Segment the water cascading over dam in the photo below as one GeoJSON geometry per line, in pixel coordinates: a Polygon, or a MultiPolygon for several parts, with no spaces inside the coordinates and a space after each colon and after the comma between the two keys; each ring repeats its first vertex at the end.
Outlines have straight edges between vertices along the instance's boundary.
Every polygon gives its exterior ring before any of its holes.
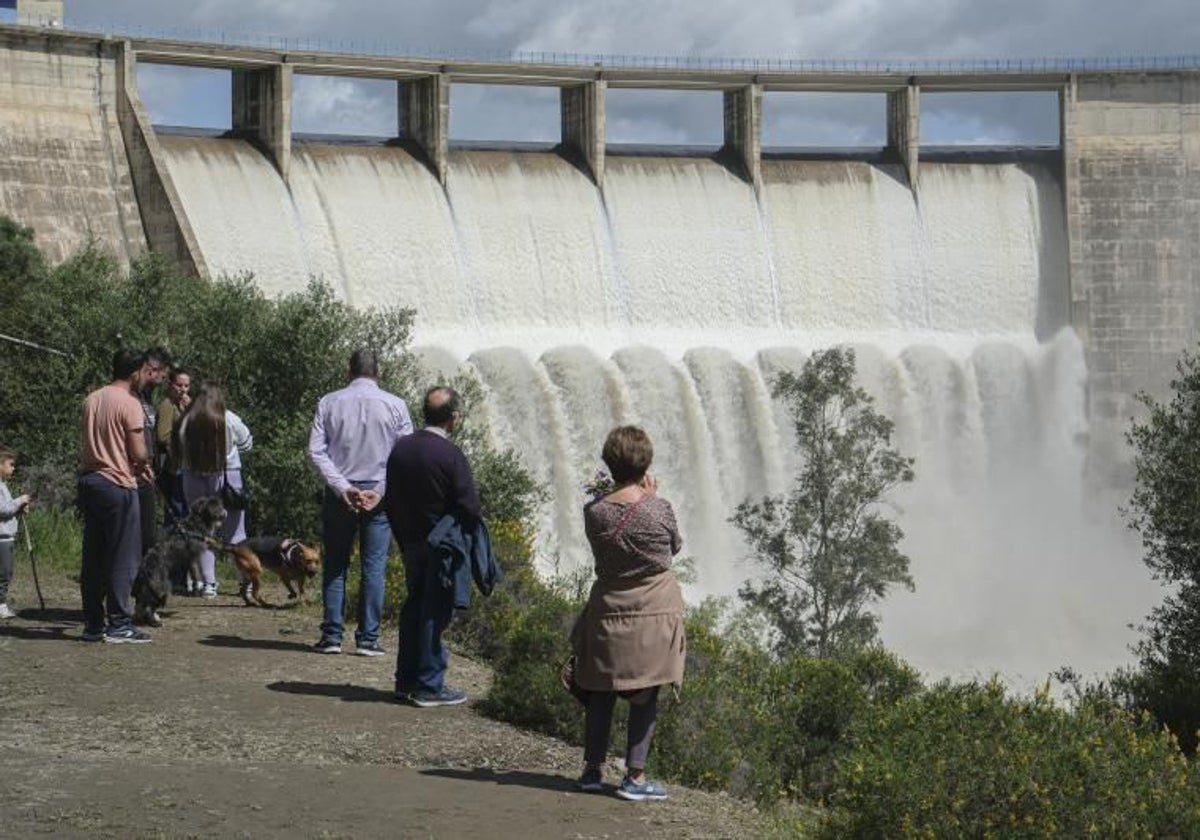
{"type": "Polygon", "coordinates": [[[883,607],[883,639],[918,666],[934,674],[999,671],[1032,682],[1060,664],[1098,671],[1124,660],[1129,631],[1157,597],[1115,512],[1117,500],[1085,486],[1089,435],[1084,348],[1068,325],[1067,256],[1061,180],[1052,161],[1032,154],[1006,163],[922,162],[920,190],[911,190],[901,168],[847,160],[764,160],[760,193],[710,158],[608,156],[603,190],[557,154],[454,150],[445,187],[402,147],[295,143],[287,185],[262,152],[243,140],[162,134],[167,166],[212,273],[253,271],[264,290],[286,293],[321,275],[355,305],[404,304],[417,309],[416,345],[436,370],[470,366],[488,387],[487,410],[500,443],[515,447],[554,495],[541,530],[564,568],[585,564],[580,485],[596,470],[603,434],[617,422],[640,422],[655,438],[662,491],[675,503],[699,579],[692,594],[730,594],[754,572],[727,517],[746,496],[785,491],[795,461],[786,412],[769,397],[772,374],[799,367],[810,350],[846,343],[857,348],[860,379],[897,425],[897,446],[916,458],[917,481],[893,497],[918,590],[891,594],[883,607]]]}

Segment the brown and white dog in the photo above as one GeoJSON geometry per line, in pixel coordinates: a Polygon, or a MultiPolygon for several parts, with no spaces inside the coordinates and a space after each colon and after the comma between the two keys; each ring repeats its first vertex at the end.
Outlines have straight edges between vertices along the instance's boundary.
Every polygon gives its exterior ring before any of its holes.
{"type": "Polygon", "coordinates": [[[316,574],[320,567],[321,558],[319,549],[304,544],[297,540],[277,537],[251,537],[240,543],[224,546],[221,551],[230,555],[238,569],[243,582],[239,591],[247,605],[272,606],[261,597],[260,590],[262,573],[268,569],[277,573],[288,591],[290,601],[304,596],[305,582],[316,574]]]}

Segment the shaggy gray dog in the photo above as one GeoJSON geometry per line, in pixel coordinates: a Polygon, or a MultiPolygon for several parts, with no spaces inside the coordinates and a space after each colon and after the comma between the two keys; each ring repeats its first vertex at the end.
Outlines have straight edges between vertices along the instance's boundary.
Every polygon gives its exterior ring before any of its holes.
{"type": "Polygon", "coordinates": [[[186,571],[196,580],[202,580],[200,561],[203,552],[225,520],[227,513],[218,496],[203,497],[192,505],[186,518],[168,530],[160,532],[160,540],[145,554],[132,589],[136,604],[135,621],[157,627],[162,623],[157,611],[164,607],[171,592],[172,575],[179,577],[186,571]]]}

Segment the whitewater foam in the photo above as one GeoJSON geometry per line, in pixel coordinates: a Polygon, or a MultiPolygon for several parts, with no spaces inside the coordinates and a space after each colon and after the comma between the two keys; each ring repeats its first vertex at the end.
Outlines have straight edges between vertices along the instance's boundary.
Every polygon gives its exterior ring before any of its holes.
{"type": "Polygon", "coordinates": [[[210,268],[222,273],[252,270],[265,290],[286,293],[319,274],[355,305],[408,305],[417,308],[416,345],[436,370],[462,364],[478,373],[489,395],[486,410],[499,442],[517,449],[555,497],[542,522],[546,549],[567,565],[586,564],[580,486],[596,469],[603,436],[614,423],[641,422],[657,442],[656,466],[701,576],[693,594],[730,593],[755,570],[740,561],[744,547],[726,518],[746,496],[783,491],[795,463],[787,413],[769,394],[774,374],[799,367],[811,351],[836,344],[856,347],[861,381],[896,422],[896,445],[916,458],[917,479],[894,498],[918,590],[891,596],[883,607],[885,640],[930,674],[1002,671],[1013,679],[1037,681],[1058,664],[1095,672],[1126,660],[1127,624],[1142,617],[1157,595],[1115,513],[1115,500],[1087,485],[1088,433],[1084,352],[1068,325],[1065,237],[1060,186],[1051,166],[1039,162],[922,164],[920,192],[911,192],[899,168],[852,161],[765,160],[759,193],[712,159],[609,156],[603,194],[578,170],[552,154],[491,151],[454,152],[445,188],[404,149],[296,144],[289,187],[256,149],[238,140],[163,137],[168,164],[210,268]]]}

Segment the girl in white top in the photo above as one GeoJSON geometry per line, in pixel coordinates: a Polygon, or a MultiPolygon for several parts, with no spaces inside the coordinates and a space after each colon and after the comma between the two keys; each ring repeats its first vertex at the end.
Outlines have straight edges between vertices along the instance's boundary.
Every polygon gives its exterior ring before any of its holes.
{"type": "MultiPolygon", "coordinates": [[[[176,434],[175,444],[181,471],[184,497],[189,506],[202,497],[219,494],[226,483],[239,491],[244,487],[241,468],[241,455],[253,447],[252,433],[238,415],[226,408],[223,390],[216,385],[205,385],[181,419],[176,434]]],[[[227,517],[217,536],[226,543],[236,543],[245,539],[245,511],[227,508],[227,517]]],[[[194,583],[197,592],[207,598],[216,598],[215,554],[206,548],[201,560],[204,581],[194,583]]]]}

